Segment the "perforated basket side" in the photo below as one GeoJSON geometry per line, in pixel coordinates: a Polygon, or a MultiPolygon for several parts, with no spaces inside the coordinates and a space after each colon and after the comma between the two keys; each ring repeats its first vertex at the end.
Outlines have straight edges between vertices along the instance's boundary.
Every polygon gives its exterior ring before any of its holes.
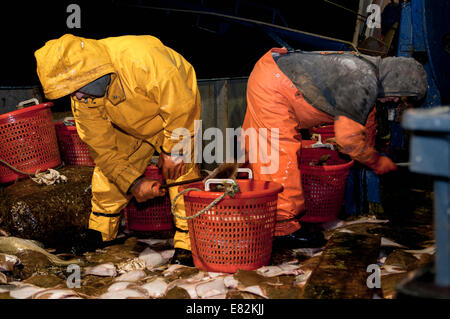
{"type": "Polygon", "coordinates": [[[95,166],[95,163],[92,158],[87,144],[82,141],[77,132],[76,127],[72,126],[66,126],[61,122],[57,122],[55,126],[62,158],[66,164],[70,165],[85,166],[95,166]]]}
{"type": "MultiPolygon", "coordinates": [[[[0,115],[0,158],[19,170],[29,173],[35,173],[37,170],[44,171],[49,168],[53,168],[61,164],[61,160],[56,135],[51,112],[49,108],[51,104],[47,103],[0,115]]],[[[15,172],[4,165],[0,164],[0,183],[7,183],[27,176],[15,172]]]]}
{"type": "MultiPolygon", "coordinates": [[[[275,219],[277,200],[277,195],[244,200],[231,198],[225,199],[202,215],[188,222],[193,257],[195,266],[206,271],[233,273],[239,269],[246,270],[253,270],[268,264],[270,260],[275,224],[275,219]]],[[[185,197],[186,216],[191,216],[207,206],[211,202],[209,199],[185,197]]]]}
{"type": "Polygon", "coordinates": [[[341,208],[344,198],[346,181],[350,168],[353,164],[353,160],[347,160],[340,157],[337,151],[324,149],[301,148],[300,168],[303,190],[305,201],[305,215],[301,217],[301,221],[306,222],[315,222],[317,223],[335,220],[341,208]],[[331,155],[325,166],[311,166],[310,163],[315,163],[322,155],[331,155]]]}
{"type": "MultiPolygon", "coordinates": [[[[169,195],[162,197],[158,197],[142,203],[137,203],[134,199],[130,201],[124,210],[126,225],[127,229],[135,231],[156,231],[169,230],[173,228],[173,217],[171,213],[171,204],[169,195]]],[[[151,179],[155,179],[162,183],[163,178],[158,168],[154,165],[149,165],[146,169],[144,173],[145,176],[151,179]]]]}

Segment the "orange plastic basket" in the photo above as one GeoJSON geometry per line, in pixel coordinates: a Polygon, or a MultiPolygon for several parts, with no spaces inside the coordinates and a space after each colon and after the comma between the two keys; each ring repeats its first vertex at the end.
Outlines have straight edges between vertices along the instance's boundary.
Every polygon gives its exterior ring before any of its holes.
{"type": "Polygon", "coordinates": [[[313,140],[319,141],[319,135],[323,144],[327,139],[335,137],[334,127],[334,123],[328,123],[323,125],[314,127],[309,130],[311,137],[312,141],[313,140]]]}
{"type": "MultiPolygon", "coordinates": [[[[188,220],[189,232],[194,263],[197,268],[207,271],[233,273],[239,269],[248,270],[253,270],[269,264],[272,250],[272,244],[275,227],[277,200],[278,195],[283,189],[282,185],[274,182],[251,180],[237,180],[241,191],[232,198],[227,195],[215,206],[198,217],[188,220]]],[[[184,200],[186,211],[186,216],[192,216],[207,206],[215,199],[222,195],[222,192],[202,191],[189,191],[184,194],[184,200]]],[[[187,188],[195,188],[204,189],[204,184],[200,182],[180,187],[180,191],[187,188]]]]}
{"type": "MultiPolygon", "coordinates": [[[[38,170],[43,171],[57,166],[61,164],[61,160],[52,115],[50,108],[54,103],[49,102],[28,107],[0,115],[0,158],[14,167],[22,171],[29,173],[34,173],[38,170]]],[[[0,165],[0,183],[8,183],[20,178],[24,178],[28,176],[17,173],[1,163],[0,165]]]]}
{"type": "MultiPolygon", "coordinates": [[[[139,203],[133,198],[124,210],[126,225],[127,229],[135,231],[156,231],[169,230],[173,228],[173,220],[170,208],[171,208],[169,194],[165,195],[167,196],[154,198],[143,203],[139,203]]],[[[144,173],[146,177],[160,181],[162,184],[163,178],[157,166],[153,165],[149,165],[144,173]]]]}
{"type": "Polygon", "coordinates": [[[55,123],[55,127],[62,159],[67,165],[86,166],[95,166],[95,163],[92,158],[87,144],[82,141],[77,132],[76,126],[66,126],[62,121],[55,123]]]}
{"type": "Polygon", "coordinates": [[[353,160],[344,159],[337,151],[323,148],[310,148],[316,141],[302,141],[302,148],[299,162],[303,189],[305,201],[306,214],[301,217],[301,221],[319,223],[331,221],[336,219],[344,201],[345,189],[347,177],[350,169],[354,162],[353,160]],[[318,160],[322,155],[331,155],[327,161],[325,166],[311,166],[310,163],[318,160]]]}

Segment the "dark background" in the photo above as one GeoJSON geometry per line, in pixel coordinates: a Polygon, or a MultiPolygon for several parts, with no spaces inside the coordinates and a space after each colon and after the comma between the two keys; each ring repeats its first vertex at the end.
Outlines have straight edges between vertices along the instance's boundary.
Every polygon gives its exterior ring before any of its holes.
{"type": "MultiPolygon", "coordinates": [[[[79,36],[98,39],[106,37],[133,34],[149,34],[157,37],[166,45],[181,53],[194,67],[199,79],[223,77],[248,76],[257,60],[272,47],[281,46],[260,29],[231,22],[227,20],[209,16],[147,9],[137,6],[175,7],[174,1],[87,1],[73,0],[65,1],[2,2],[0,22],[2,45],[0,86],[18,86],[39,85],[36,70],[34,52],[51,39],[58,38],[66,33],[71,33],[79,36]],[[65,23],[69,15],[66,10],[69,3],[77,3],[81,8],[81,29],[69,29],[65,23]]],[[[356,18],[354,14],[336,7],[322,0],[307,1],[271,0],[262,1],[240,1],[239,16],[246,18],[271,22],[274,12],[271,8],[278,10],[288,27],[350,41],[352,40],[356,18]]],[[[190,1],[178,1],[178,7],[193,8],[200,7],[212,9],[230,14],[234,13],[236,0],[192,0],[190,1]]],[[[356,11],[358,6],[358,0],[333,0],[338,3],[356,11]]],[[[282,25],[283,21],[278,15],[273,23],[282,25]]]]}

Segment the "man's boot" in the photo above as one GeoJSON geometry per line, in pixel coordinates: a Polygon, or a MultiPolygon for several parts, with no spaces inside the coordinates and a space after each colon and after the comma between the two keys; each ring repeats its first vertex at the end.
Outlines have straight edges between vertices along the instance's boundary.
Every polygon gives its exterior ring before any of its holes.
{"type": "Polygon", "coordinates": [[[324,246],[326,243],[326,241],[322,232],[322,231],[314,229],[313,225],[310,225],[303,223],[301,228],[295,232],[284,236],[278,236],[274,237],[273,245],[277,247],[284,248],[292,249],[299,248],[316,248],[324,246]]]}
{"type": "Polygon", "coordinates": [[[194,267],[193,259],[191,251],[185,249],[179,248],[175,248],[175,252],[170,262],[170,264],[178,264],[191,267],[194,267]]]}
{"type": "Polygon", "coordinates": [[[95,251],[96,249],[103,248],[104,244],[101,233],[95,230],[91,229],[86,229],[73,238],[71,245],[71,253],[79,256],[87,252],[95,251]]]}

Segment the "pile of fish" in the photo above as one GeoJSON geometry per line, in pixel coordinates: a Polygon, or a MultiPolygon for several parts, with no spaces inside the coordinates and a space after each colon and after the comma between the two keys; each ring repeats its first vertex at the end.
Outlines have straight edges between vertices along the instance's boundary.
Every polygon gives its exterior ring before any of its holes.
{"type": "MultiPolygon", "coordinates": [[[[202,271],[196,268],[179,265],[169,265],[168,263],[174,253],[173,249],[162,250],[158,251],[148,246],[135,258],[129,258],[118,263],[108,262],[86,267],[80,267],[80,275],[78,286],[74,286],[70,276],[59,284],[53,287],[41,287],[32,283],[17,281],[8,281],[6,274],[21,265],[21,260],[13,254],[27,250],[39,252],[46,256],[52,265],[64,268],[70,265],[84,265],[85,261],[79,259],[63,260],[49,253],[35,242],[14,237],[0,237],[0,251],[8,253],[0,253],[0,296],[18,299],[97,299],[174,298],[180,297],[195,299],[226,298],[229,292],[240,292],[253,298],[270,298],[264,287],[256,282],[248,283],[239,279],[239,272],[235,274],[219,273],[202,271]],[[98,294],[87,294],[81,289],[85,280],[90,277],[107,278],[106,287],[98,294]]],[[[298,262],[294,261],[273,266],[266,266],[251,272],[259,275],[259,282],[263,282],[267,278],[268,283],[277,281],[272,278],[285,275],[291,276],[291,287],[301,287],[305,283],[310,273],[305,274],[298,262]]],[[[170,240],[151,239],[138,241],[144,244],[151,245],[163,243],[170,244],[170,240]]],[[[96,254],[103,254],[101,250],[96,254]]]]}
{"type": "MultiPolygon", "coordinates": [[[[132,236],[126,240],[132,243],[109,247],[83,256],[67,260],[50,253],[37,242],[9,236],[0,236],[0,298],[31,299],[136,299],[161,298],[174,299],[183,298],[188,299],[263,298],[267,299],[284,298],[300,298],[326,247],[314,248],[303,248],[290,250],[290,255],[280,262],[251,271],[240,270],[233,274],[202,271],[197,268],[168,264],[174,253],[173,239],[138,239],[132,236]],[[38,253],[46,257],[48,261],[47,268],[35,270],[31,277],[24,280],[10,275],[22,267],[29,267],[22,258],[21,253],[29,251],[38,253]],[[44,284],[40,278],[48,278],[44,284]]],[[[400,278],[432,258],[436,250],[432,244],[423,249],[411,249],[386,237],[381,237],[380,253],[378,259],[383,285],[387,285],[392,278],[392,288],[400,278]]],[[[325,237],[329,239],[337,232],[351,233],[369,230],[374,227],[383,226],[390,221],[371,218],[361,218],[354,221],[338,221],[323,225],[325,237]]],[[[392,297],[394,292],[387,288],[383,292],[383,298],[392,297]]]]}

